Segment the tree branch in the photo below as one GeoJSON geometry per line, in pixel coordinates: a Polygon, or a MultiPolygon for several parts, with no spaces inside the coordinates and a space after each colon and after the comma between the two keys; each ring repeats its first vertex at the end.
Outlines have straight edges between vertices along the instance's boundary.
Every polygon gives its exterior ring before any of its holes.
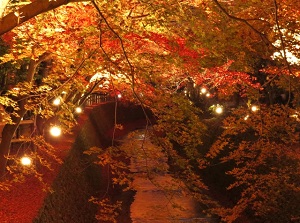
{"type": "Polygon", "coordinates": [[[63,5],[67,4],[71,2],[78,2],[89,1],[87,0],[38,0],[26,5],[18,10],[19,11],[12,12],[8,14],[1,19],[0,20],[0,35],[2,35],[7,32],[30,19],[38,15],[56,8],[63,5]]]}
{"type": "Polygon", "coordinates": [[[130,68],[130,74],[132,78],[132,82],[134,83],[134,68],[129,60],[127,53],[126,53],[122,38],[120,36],[110,25],[107,20],[104,16],[97,4],[96,4],[94,0],[92,0],[92,3],[100,16],[102,18],[106,25],[112,33],[116,36],[120,43],[123,53],[125,57],[126,61],[128,64],[130,68]]]}
{"type": "Polygon", "coordinates": [[[42,62],[48,59],[51,55],[50,53],[46,52],[45,53],[41,55],[38,59],[39,60],[35,60],[31,58],[29,63],[29,67],[27,75],[27,81],[30,83],[32,83],[37,66],[42,62]]]}
{"type": "Polygon", "coordinates": [[[224,14],[228,17],[234,20],[240,21],[241,22],[248,26],[248,27],[261,37],[262,40],[269,46],[273,46],[273,45],[270,41],[263,33],[258,30],[253,26],[249,23],[247,19],[240,18],[233,15],[229,14],[226,10],[218,1],[219,0],[213,0],[213,1],[224,14]]]}
{"type": "Polygon", "coordinates": [[[1,19],[4,13],[8,3],[9,3],[9,0],[2,0],[0,3],[0,17],[1,19]]]}
{"type": "MultiPolygon", "coordinates": [[[[136,93],[135,88],[135,78],[134,67],[131,63],[125,49],[124,45],[123,40],[117,32],[112,28],[100,9],[96,3],[95,0],[92,0],[92,4],[93,4],[95,8],[98,12],[101,18],[108,28],[116,37],[119,41],[120,44],[127,63],[130,69],[131,85],[131,87],[133,94],[140,104],[144,114],[147,122],[146,126],[146,130],[147,129],[150,122],[151,122],[149,117],[148,116],[146,111],[145,106],[138,94],[136,93]]],[[[112,62],[112,61],[107,54],[102,46],[101,26],[100,28],[100,47],[103,51],[107,58],[112,62]]],[[[115,122],[116,122],[117,100],[115,100],[116,105],[115,110],[115,122]]],[[[112,144],[113,146],[114,137],[113,135],[112,144]]],[[[115,128],[114,126],[114,130],[115,132],[115,128]]],[[[112,84],[114,83],[112,82],[111,82],[112,84]]],[[[116,127],[116,123],[115,124],[116,127]]]]}
{"type": "Polygon", "coordinates": [[[291,69],[290,63],[288,61],[286,53],[286,47],[282,31],[281,30],[279,23],[278,14],[278,5],[276,1],[277,0],[274,0],[275,14],[276,27],[278,32],[281,44],[282,51],[281,55],[282,54],[284,61],[288,69],[290,74],[289,77],[288,84],[289,82],[289,92],[287,104],[289,104],[291,100],[291,75],[293,75],[293,73],[291,69]]]}

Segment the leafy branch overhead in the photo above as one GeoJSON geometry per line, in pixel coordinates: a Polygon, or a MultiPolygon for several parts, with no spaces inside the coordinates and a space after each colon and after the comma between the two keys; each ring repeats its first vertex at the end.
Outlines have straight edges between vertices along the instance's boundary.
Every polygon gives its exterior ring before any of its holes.
{"type": "MultiPolygon", "coordinates": [[[[153,130],[152,139],[167,157],[171,173],[182,179],[209,214],[218,216],[223,222],[234,222],[245,217],[261,222],[289,222],[299,218],[300,214],[295,201],[299,201],[299,150],[300,56],[300,2],[292,0],[248,0],[192,0],[146,1],[142,0],[90,1],[68,0],[2,1],[0,15],[0,91],[1,117],[0,176],[13,169],[6,165],[8,161],[19,165],[19,160],[9,157],[12,140],[22,120],[36,120],[34,129],[29,140],[36,143],[39,148],[35,154],[45,166],[51,166],[40,153],[47,151],[51,157],[52,150],[43,137],[49,126],[59,123],[65,132],[69,132],[77,122],[76,108],[85,105],[88,98],[93,94],[112,99],[115,103],[112,144],[107,149],[91,148],[85,155],[95,155],[97,165],[111,165],[114,183],[127,183],[125,163],[117,161],[120,156],[128,158],[125,150],[115,140],[118,131],[125,131],[126,127],[118,122],[120,114],[118,110],[119,103],[140,105],[143,109],[146,121],[145,128],[153,130]],[[232,198],[227,206],[215,194],[232,198]],[[54,100],[59,100],[58,104],[53,104],[54,100]]],[[[91,199],[96,203],[102,204],[108,210],[113,209],[114,217],[120,205],[109,205],[106,200],[91,199]]],[[[3,187],[8,188],[4,180],[3,187]]]]}

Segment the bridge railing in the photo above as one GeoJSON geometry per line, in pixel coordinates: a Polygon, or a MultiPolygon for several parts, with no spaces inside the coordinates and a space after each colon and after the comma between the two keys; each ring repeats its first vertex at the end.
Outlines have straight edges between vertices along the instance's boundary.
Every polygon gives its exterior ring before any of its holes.
{"type": "Polygon", "coordinates": [[[108,102],[115,101],[115,98],[109,95],[110,94],[100,93],[93,93],[91,94],[90,94],[85,102],[85,106],[90,106],[97,105],[104,102],[108,102]]]}

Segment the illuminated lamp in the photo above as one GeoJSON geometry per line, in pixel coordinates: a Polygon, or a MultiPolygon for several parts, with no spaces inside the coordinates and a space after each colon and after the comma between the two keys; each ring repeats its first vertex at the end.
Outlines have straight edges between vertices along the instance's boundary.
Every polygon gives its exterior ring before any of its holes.
{"type": "Polygon", "coordinates": [[[117,96],[119,99],[123,97],[122,96],[121,94],[117,94],[117,96]]]}
{"type": "Polygon", "coordinates": [[[61,99],[59,98],[57,98],[53,100],[53,105],[57,106],[61,104],[61,99]]]}
{"type": "Polygon", "coordinates": [[[244,118],[245,122],[247,119],[248,121],[249,115],[246,115],[244,118]]]}
{"type": "Polygon", "coordinates": [[[82,113],[82,108],[80,107],[76,107],[75,110],[75,112],[79,114],[80,113],[82,113]]]}
{"type": "Polygon", "coordinates": [[[27,156],[23,156],[20,160],[21,164],[24,166],[29,166],[33,163],[32,162],[31,158],[27,156]]]}
{"type": "Polygon", "coordinates": [[[204,94],[208,91],[207,90],[206,88],[201,88],[201,93],[204,94]]]}
{"type": "Polygon", "coordinates": [[[221,106],[217,106],[215,110],[216,113],[218,114],[222,114],[223,112],[223,107],[221,106]]]}
{"type": "Polygon", "coordinates": [[[50,129],[50,134],[55,137],[56,137],[60,136],[62,131],[60,127],[56,126],[52,126],[50,129]]]}
{"type": "Polygon", "coordinates": [[[251,111],[255,112],[259,110],[258,106],[254,105],[252,106],[251,107],[251,111]]]}

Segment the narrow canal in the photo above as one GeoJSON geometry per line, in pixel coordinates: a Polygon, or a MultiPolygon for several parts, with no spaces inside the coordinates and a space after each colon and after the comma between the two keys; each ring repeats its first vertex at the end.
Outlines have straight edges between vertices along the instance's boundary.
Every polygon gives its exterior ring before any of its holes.
{"type": "Polygon", "coordinates": [[[197,213],[197,208],[196,201],[191,197],[189,192],[181,181],[172,177],[168,172],[167,158],[160,148],[152,143],[146,131],[147,130],[136,130],[122,140],[122,144],[131,157],[131,164],[130,169],[133,175],[133,188],[136,192],[133,203],[130,208],[131,212],[130,215],[133,223],[179,223],[183,222],[187,223],[212,222],[211,219],[206,218],[197,213]]]}

